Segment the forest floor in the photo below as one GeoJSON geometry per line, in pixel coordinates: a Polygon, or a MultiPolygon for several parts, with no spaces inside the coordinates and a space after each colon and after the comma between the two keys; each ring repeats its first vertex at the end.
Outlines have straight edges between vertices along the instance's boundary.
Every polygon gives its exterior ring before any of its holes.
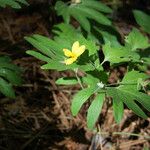
{"type": "MultiPolygon", "coordinates": [[[[72,96],[80,88],[77,86],[56,86],[55,81],[58,77],[67,76],[71,73],[69,72],[46,71],[39,68],[42,62],[26,54],[25,50],[33,48],[24,40],[24,36],[28,36],[34,34],[40,34],[51,38],[51,32],[52,26],[55,22],[55,20],[48,10],[47,6],[39,4],[29,6],[32,8],[16,11],[9,9],[1,10],[0,15],[0,55],[8,55],[14,60],[12,61],[23,69],[22,77],[24,81],[22,87],[15,87],[17,96],[15,100],[11,100],[5,97],[1,97],[0,104],[0,150],[58,150],[62,149],[67,150],[85,150],[89,149],[93,150],[92,139],[95,140],[99,136],[101,139],[101,146],[104,150],[110,147],[115,150],[119,149],[122,150],[149,150],[150,146],[150,117],[146,120],[140,118],[134,115],[132,111],[125,109],[124,116],[121,124],[117,125],[114,120],[111,104],[111,100],[107,100],[102,110],[99,121],[101,131],[99,135],[87,129],[85,117],[86,113],[86,104],[77,117],[72,117],[70,110],[70,105],[72,96]],[[41,10],[46,7],[45,11],[41,10]]],[[[109,81],[114,83],[125,71],[125,67],[118,67],[120,68],[113,69],[109,81]]],[[[121,23],[117,23],[119,29],[122,35],[127,34],[130,30],[132,26],[123,22],[121,23]]]]}

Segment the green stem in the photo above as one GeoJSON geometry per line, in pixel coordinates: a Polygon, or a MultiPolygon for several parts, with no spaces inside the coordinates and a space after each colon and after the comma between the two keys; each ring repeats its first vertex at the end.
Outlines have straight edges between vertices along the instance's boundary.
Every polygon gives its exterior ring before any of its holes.
{"type": "Polygon", "coordinates": [[[78,69],[77,67],[74,71],[78,82],[80,85],[83,90],[84,88],[79,77],[78,76],[78,69]]]}
{"type": "Polygon", "coordinates": [[[119,82],[117,83],[108,84],[104,87],[114,86],[112,85],[137,85],[137,83],[127,83],[123,82],[119,82]]]}

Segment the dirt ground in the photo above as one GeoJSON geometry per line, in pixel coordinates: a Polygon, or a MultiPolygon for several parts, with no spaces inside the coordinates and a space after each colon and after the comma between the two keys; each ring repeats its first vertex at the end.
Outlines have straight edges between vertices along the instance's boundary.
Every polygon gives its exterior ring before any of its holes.
{"type": "MultiPolygon", "coordinates": [[[[71,72],[44,71],[39,68],[42,62],[26,54],[25,51],[33,47],[24,40],[24,36],[28,36],[36,33],[51,37],[51,31],[53,24],[57,23],[56,16],[47,4],[43,3],[39,1],[31,1],[31,5],[27,8],[15,11],[9,8],[0,10],[0,55],[8,55],[14,60],[12,61],[23,69],[22,77],[24,81],[22,87],[15,87],[17,96],[15,100],[11,100],[5,97],[1,96],[0,105],[0,150],[61,150],[59,149],[68,150],[97,150],[93,147],[98,147],[103,150],[110,148],[113,150],[150,150],[150,117],[146,120],[140,118],[133,114],[131,110],[125,109],[124,116],[121,124],[117,125],[114,120],[111,105],[111,100],[108,99],[105,103],[99,119],[100,129],[101,131],[99,135],[87,129],[85,120],[87,104],[86,104],[77,117],[72,117],[70,110],[70,105],[72,96],[80,88],[77,86],[57,86],[54,81],[59,77],[71,75],[71,72]],[[95,143],[99,140],[101,144],[95,143]]],[[[124,66],[112,70],[109,82],[115,82],[126,70],[124,66]]],[[[116,23],[122,34],[126,34],[129,31],[131,26],[123,22],[116,23]]]]}

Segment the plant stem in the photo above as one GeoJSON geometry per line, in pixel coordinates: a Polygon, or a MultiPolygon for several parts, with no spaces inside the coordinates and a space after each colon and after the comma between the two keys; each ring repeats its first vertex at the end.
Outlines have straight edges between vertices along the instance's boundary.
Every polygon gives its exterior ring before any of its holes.
{"type": "Polygon", "coordinates": [[[80,85],[83,90],[84,88],[79,77],[78,76],[78,69],[77,67],[74,71],[78,82],[80,85]]]}
{"type": "Polygon", "coordinates": [[[136,85],[138,83],[127,83],[123,82],[119,82],[117,83],[108,84],[104,87],[107,87],[115,85],[136,85]]]}

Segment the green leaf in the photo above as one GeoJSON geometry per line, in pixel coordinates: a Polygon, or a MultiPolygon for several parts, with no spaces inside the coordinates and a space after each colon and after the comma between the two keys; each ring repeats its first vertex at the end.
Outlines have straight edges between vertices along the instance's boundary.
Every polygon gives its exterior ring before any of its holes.
{"type": "Polygon", "coordinates": [[[144,61],[150,66],[150,58],[144,57],[141,59],[144,61]]]}
{"type": "Polygon", "coordinates": [[[105,93],[100,93],[100,95],[99,93],[93,101],[88,110],[87,117],[87,124],[89,129],[93,129],[94,126],[98,118],[101,111],[102,107],[105,97],[105,93]]]}
{"type": "Polygon", "coordinates": [[[11,98],[15,98],[15,93],[13,89],[11,84],[10,84],[2,78],[0,78],[0,91],[6,96],[11,98]]]}
{"type": "Polygon", "coordinates": [[[42,66],[40,67],[43,69],[49,70],[48,69],[61,71],[66,70],[68,69],[65,67],[68,67],[64,64],[57,61],[52,60],[48,62],[49,63],[42,66]]]}
{"type": "Polygon", "coordinates": [[[150,113],[150,105],[149,100],[150,102],[150,96],[144,93],[140,92],[136,92],[135,95],[136,93],[136,98],[139,103],[141,103],[150,113]]]}
{"type": "Polygon", "coordinates": [[[4,62],[0,63],[0,68],[4,68],[12,70],[18,73],[22,72],[21,71],[19,67],[13,64],[9,63],[2,63],[4,62]]]}
{"type": "MultiPolygon", "coordinates": [[[[146,96],[146,99],[142,99],[142,97],[138,97],[137,98],[137,93],[138,95],[138,96],[140,95],[139,92],[136,92],[134,91],[121,88],[121,85],[120,88],[108,88],[107,90],[107,94],[113,98],[114,100],[114,97],[119,104],[120,101],[126,104],[128,108],[129,108],[134,111],[134,113],[143,118],[147,118],[147,117],[143,111],[135,102],[135,100],[136,100],[142,104],[144,103],[143,108],[144,106],[147,110],[148,107],[150,110],[150,106],[147,106],[145,107],[145,103],[146,105],[149,101],[150,96],[149,98],[149,96],[146,96]]],[[[116,121],[120,121],[120,118],[119,120],[117,119],[116,121]]],[[[121,117],[121,114],[120,115],[121,117]]]]}
{"type": "Polygon", "coordinates": [[[74,117],[75,116],[76,116],[84,103],[85,103],[90,96],[94,93],[95,89],[91,88],[87,88],[85,89],[84,89],[80,91],[76,94],[75,95],[73,98],[71,106],[71,111],[74,117]]]}
{"type": "Polygon", "coordinates": [[[121,46],[119,47],[112,47],[110,43],[111,42],[107,43],[104,45],[103,46],[104,57],[105,56],[104,62],[107,61],[111,62],[112,63],[117,63],[129,61],[130,59],[128,58],[129,52],[128,50],[121,46]]]}
{"type": "Polygon", "coordinates": [[[133,13],[137,23],[141,26],[144,30],[145,31],[149,33],[150,33],[150,15],[147,14],[139,10],[134,10],[133,13]]]}
{"type": "Polygon", "coordinates": [[[144,80],[148,78],[148,76],[146,74],[138,72],[133,70],[134,71],[127,72],[119,86],[115,88],[115,87],[108,88],[107,90],[107,94],[113,98],[114,118],[115,117],[116,122],[118,123],[121,121],[123,113],[123,104],[124,102],[127,106],[129,108],[135,112],[138,116],[145,118],[147,117],[141,108],[137,105],[136,101],[142,105],[145,108],[149,111],[150,111],[150,106],[149,99],[150,101],[150,96],[147,95],[141,92],[139,92],[137,87],[138,85],[139,79],[140,79],[144,80]]]}
{"type": "Polygon", "coordinates": [[[89,21],[86,16],[86,12],[85,14],[84,12],[77,9],[75,8],[77,7],[75,7],[71,9],[70,14],[71,16],[75,18],[78,22],[79,24],[80,22],[81,27],[86,31],[89,33],[91,29],[91,27],[89,21]]]}
{"type": "Polygon", "coordinates": [[[48,49],[53,53],[58,56],[62,57],[63,51],[62,50],[62,46],[60,45],[58,45],[58,43],[51,39],[44,36],[38,35],[39,34],[34,34],[33,37],[34,38],[48,49]]]}
{"type": "Polygon", "coordinates": [[[130,50],[133,51],[134,51],[138,49],[144,49],[149,47],[150,45],[148,39],[149,38],[143,35],[135,28],[131,31],[133,32],[130,32],[128,36],[126,36],[125,43],[126,41],[125,46],[132,49],[130,50]]]}
{"type": "Polygon", "coordinates": [[[26,5],[29,5],[27,1],[25,0],[16,0],[16,1],[26,5]]]}
{"type": "Polygon", "coordinates": [[[38,59],[44,61],[48,62],[52,60],[50,58],[45,56],[38,52],[31,50],[27,50],[26,53],[32,56],[33,56],[38,59]]]}
{"type": "Polygon", "coordinates": [[[120,47],[121,45],[118,41],[117,36],[116,35],[112,35],[111,33],[101,30],[97,27],[94,27],[94,28],[97,32],[101,34],[105,44],[110,42],[111,44],[111,46],[116,47],[120,47]]]}
{"type": "Polygon", "coordinates": [[[77,9],[87,14],[86,16],[90,19],[92,19],[101,24],[106,25],[111,25],[111,21],[101,13],[93,9],[86,7],[82,5],[78,5],[76,9],[77,9]]]}
{"type": "Polygon", "coordinates": [[[69,24],[70,19],[69,8],[65,3],[61,1],[57,1],[55,5],[55,9],[57,12],[59,17],[61,14],[63,18],[65,22],[65,23],[69,24]]]}
{"type": "Polygon", "coordinates": [[[73,85],[78,84],[78,82],[76,78],[74,77],[65,77],[57,79],[55,83],[59,85],[73,85]]]}
{"type": "Polygon", "coordinates": [[[120,123],[123,117],[124,110],[124,106],[122,101],[120,101],[118,102],[116,98],[118,97],[113,97],[113,112],[115,120],[118,124],[120,123]]]}
{"type": "Polygon", "coordinates": [[[99,81],[99,79],[94,77],[95,76],[93,76],[89,74],[88,74],[82,78],[83,82],[87,85],[89,86],[87,87],[95,87],[95,84],[96,86],[99,81]]]}
{"type": "Polygon", "coordinates": [[[124,110],[123,102],[121,100],[119,96],[121,96],[117,94],[119,93],[114,93],[115,90],[113,88],[109,88],[107,91],[107,94],[113,98],[113,112],[115,120],[117,123],[120,123],[122,119],[124,110]]]}
{"type": "Polygon", "coordinates": [[[19,74],[16,72],[8,69],[0,68],[0,76],[4,78],[10,82],[12,83],[10,84],[17,85],[21,85],[22,81],[20,74],[19,74]]]}
{"type": "Polygon", "coordinates": [[[138,83],[139,79],[140,79],[144,80],[148,78],[148,75],[144,74],[146,73],[141,73],[137,71],[133,71],[135,70],[128,72],[127,72],[124,77],[122,81],[122,83],[126,84],[126,86],[122,87],[128,89],[138,90],[138,83]]]}
{"type": "Polygon", "coordinates": [[[74,42],[79,41],[80,45],[85,45],[87,57],[89,56],[87,55],[93,55],[98,49],[98,47],[95,42],[85,39],[82,34],[78,32],[70,25],[64,24],[63,23],[58,25],[57,25],[53,31],[56,35],[55,37],[54,35],[54,40],[50,39],[40,35],[34,35],[31,37],[25,37],[25,39],[40,51],[40,52],[41,53],[32,51],[27,51],[27,53],[39,59],[47,62],[48,64],[43,65],[42,68],[45,69],[55,69],[61,71],[63,70],[74,69],[78,67],[80,68],[78,69],[83,69],[84,71],[96,69],[91,65],[89,65],[89,59],[84,59],[87,61],[85,62],[81,61],[81,64],[79,65],[78,66],[80,58],[86,54],[84,52],[81,57],[77,59],[78,60],[71,65],[66,66],[63,62],[65,60],[65,56],[63,52],[63,49],[66,48],[70,50],[72,49],[72,46],[74,42]]]}
{"type": "Polygon", "coordinates": [[[30,43],[41,52],[46,55],[50,57],[51,58],[55,58],[56,56],[50,49],[41,42],[35,39],[34,36],[32,37],[25,37],[26,40],[30,43]]]}
{"type": "Polygon", "coordinates": [[[150,101],[150,96],[147,95],[143,93],[138,91],[138,85],[139,79],[142,80],[144,80],[148,78],[148,75],[132,70],[134,71],[127,72],[119,86],[115,88],[114,87],[110,88],[107,89],[107,94],[113,98],[113,102],[114,114],[116,122],[119,123],[121,120],[123,112],[123,104],[124,102],[127,106],[129,108],[135,112],[138,116],[145,118],[147,117],[143,111],[136,102],[136,101],[142,105],[143,107],[149,111],[150,111],[150,106],[149,99],[150,101]]]}
{"type": "Polygon", "coordinates": [[[57,12],[58,15],[63,17],[65,23],[69,24],[70,20],[71,17],[75,18],[80,24],[83,29],[89,33],[91,27],[89,18],[101,24],[106,25],[111,25],[111,21],[105,15],[104,16],[102,12],[107,13],[111,13],[112,11],[111,9],[104,4],[100,2],[87,0],[83,0],[82,2],[77,4],[73,3],[69,4],[71,5],[66,5],[68,4],[61,1],[56,2],[55,8],[57,12]]]}
{"type": "Polygon", "coordinates": [[[11,6],[12,8],[19,9],[21,8],[20,3],[27,5],[29,4],[24,0],[0,0],[0,6],[2,7],[11,6]]]}
{"type": "Polygon", "coordinates": [[[103,62],[108,61],[112,64],[124,62],[128,62],[132,60],[135,61],[133,60],[138,60],[140,59],[140,55],[136,52],[134,51],[130,51],[132,50],[128,47],[120,46],[116,47],[112,47],[110,43],[111,42],[107,43],[104,45],[103,46],[103,50],[105,58],[103,62]]]}
{"type": "Polygon", "coordinates": [[[84,1],[80,4],[83,5],[84,5],[84,6],[92,8],[105,13],[112,13],[112,9],[107,6],[101,2],[99,1],[86,0],[82,0],[84,1]]]}
{"type": "Polygon", "coordinates": [[[0,63],[10,63],[12,61],[10,57],[6,56],[0,56],[0,63]]]}

